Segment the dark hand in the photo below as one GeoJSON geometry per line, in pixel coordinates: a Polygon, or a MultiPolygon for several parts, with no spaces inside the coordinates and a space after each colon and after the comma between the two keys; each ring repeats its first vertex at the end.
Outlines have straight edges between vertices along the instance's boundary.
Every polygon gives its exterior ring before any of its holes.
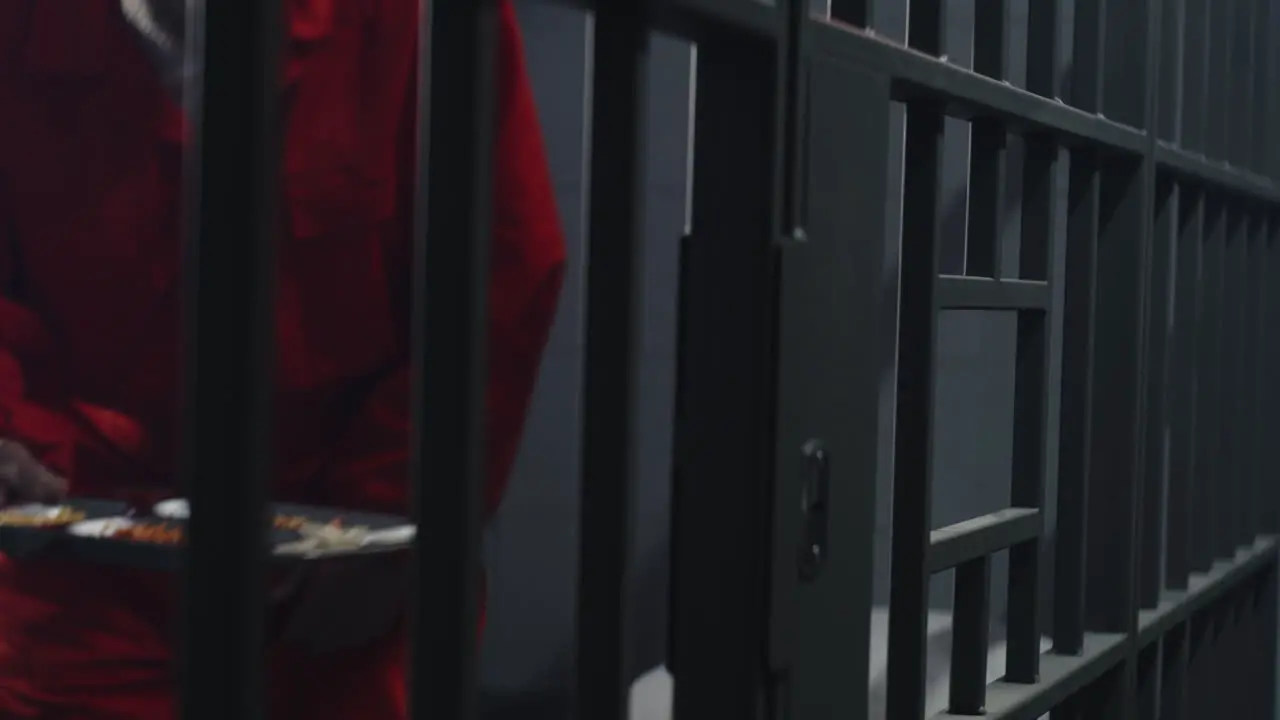
{"type": "Polygon", "coordinates": [[[291,644],[313,653],[325,653],[362,647],[382,638],[399,626],[405,610],[409,587],[408,564],[401,558],[363,557],[346,560],[325,560],[308,563],[274,593],[276,600],[285,604],[279,608],[284,639],[291,644]]]}
{"type": "Polygon", "coordinates": [[[40,463],[27,449],[17,442],[0,439],[0,505],[25,502],[54,503],[64,499],[68,491],[68,484],[66,480],[54,474],[40,463]]]}

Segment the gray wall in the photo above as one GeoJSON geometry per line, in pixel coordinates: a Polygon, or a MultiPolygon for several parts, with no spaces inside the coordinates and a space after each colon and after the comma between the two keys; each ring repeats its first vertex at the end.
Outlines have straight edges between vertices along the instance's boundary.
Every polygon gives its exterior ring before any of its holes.
{"type": "MultiPolygon", "coordinates": [[[[483,683],[489,691],[505,693],[564,685],[570,667],[577,543],[577,510],[583,294],[585,157],[584,134],[589,88],[590,23],[583,14],[542,3],[521,3],[520,10],[531,71],[571,253],[565,288],[511,492],[488,534],[486,551],[491,575],[490,620],[483,653],[483,683]]],[[[676,249],[684,225],[691,57],[689,45],[659,36],[652,47],[651,103],[642,392],[638,437],[642,470],[637,496],[637,609],[639,669],[660,662],[664,632],[665,554],[674,367],[676,249]]],[[[946,524],[999,508],[1007,503],[1010,465],[1014,331],[1013,317],[956,312],[943,316],[941,329],[934,525],[946,524]]],[[[967,124],[953,120],[946,135],[945,172],[948,271],[957,272],[963,259],[968,153],[967,124]]],[[[881,464],[877,479],[876,601],[887,602],[893,377],[883,378],[881,464]]],[[[896,108],[897,142],[890,150],[890,216],[885,274],[896,283],[901,172],[901,108],[896,108]]],[[[967,64],[971,55],[974,0],[949,1],[949,53],[956,62],[967,64]]],[[[1027,0],[1010,0],[1014,45],[1011,59],[1015,85],[1022,79],[1027,0]]],[[[905,26],[905,0],[879,0],[875,24],[886,36],[902,38],[905,26]]],[[[1011,200],[1017,201],[1020,147],[1011,148],[1011,200]]],[[[934,604],[949,605],[949,577],[935,580],[934,604]]],[[[1006,230],[1015,241],[1006,261],[1015,262],[1019,215],[1011,211],[1006,230]]],[[[1000,584],[992,597],[1004,600],[1000,584]]],[[[1002,567],[992,581],[1002,583],[1002,567]]]]}

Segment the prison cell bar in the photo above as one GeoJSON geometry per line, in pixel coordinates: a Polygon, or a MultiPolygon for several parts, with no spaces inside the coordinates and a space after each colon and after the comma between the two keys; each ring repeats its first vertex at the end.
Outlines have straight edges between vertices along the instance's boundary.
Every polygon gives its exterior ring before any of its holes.
{"type": "Polygon", "coordinates": [[[185,374],[185,407],[191,419],[182,427],[184,448],[182,479],[191,507],[186,550],[183,624],[178,668],[181,685],[180,708],[185,718],[264,718],[263,628],[265,604],[266,489],[270,481],[274,250],[278,220],[274,190],[278,167],[279,104],[274,80],[282,36],[281,3],[272,0],[250,3],[210,3],[200,15],[207,36],[193,50],[204,53],[202,90],[196,122],[197,148],[190,154],[187,240],[184,244],[184,324],[188,363],[185,374]]]}
{"type": "Polygon", "coordinates": [[[496,77],[497,4],[486,1],[469,3],[432,2],[422,14],[419,48],[418,156],[414,216],[413,326],[422,330],[412,334],[413,385],[411,402],[414,423],[411,476],[414,518],[419,529],[415,545],[410,683],[413,718],[468,718],[474,716],[480,570],[481,490],[485,472],[484,404],[486,377],[487,287],[492,198],[492,138],[496,113],[493,82],[496,77]]]}
{"type": "Polygon", "coordinates": [[[602,4],[595,15],[593,50],[590,186],[582,441],[582,494],[581,498],[575,712],[577,718],[625,718],[627,713],[628,599],[627,567],[630,560],[632,524],[630,500],[635,480],[634,426],[640,329],[643,211],[645,99],[647,90],[648,52],[647,1],[628,0],[602,4]]]}

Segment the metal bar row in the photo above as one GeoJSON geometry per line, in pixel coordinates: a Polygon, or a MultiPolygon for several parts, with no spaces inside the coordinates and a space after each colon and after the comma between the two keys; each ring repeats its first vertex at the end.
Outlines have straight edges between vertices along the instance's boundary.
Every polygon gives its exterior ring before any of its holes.
{"type": "MultiPolygon", "coordinates": [[[[699,41],[694,224],[684,249],[679,410],[674,494],[681,555],[674,563],[672,666],[679,668],[676,713],[751,718],[761,697],[779,714],[818,718],[843,683],[829,659],[866,632],[824,632],[829,608],[869,604],[870,530],[837,525],[844,509],[870,498],[828,478],[848,451],[861,478],[875,471],[875,449],[849,437],[873,437],[878,360],[866,361],[839,407],[859,407],[853,417],[820,405],[836,375],[829,357],[856,358],[856,341],[801,327],[827,294],[800,289],[816,276],[866,307],[887,308],[874,271],[856,277],[839,239],[861,220],[840,214],[837,189],[861,187],[862,212],[883,222],[883,202],[848,165],[862,163],[881,175],[890,101],[907,103],[898,317],[888,717],[923,718],[929,576],[957,568],[951,710],[1031,719],[1058,706],[1094,718],[1151,715],[1156,707],[1199,709],[1226,692],[1260,707],[1263,669],[1247,682],[1222,670],[1240,656],[1274,672],[1275,643],[1252,640],[1275,601],[1275,543],[1257,538],[1280,529],[1268,439],[1277,425],[1277,382],[1266,372],[1280,357],[1275,320],[1280,156],[1262,141],[1275,118],[1276,49],[1274,0],[1077,0],[1070,85],[1056,77],[1057,2],[1031,4],[1026,91],[1008,84],[1009,16],[1003,2],[982,5],[974,73],[945,60],[943,1],[911,2],[907,48],[877,37],[867,1],[833,2],[833,22],[797,19],[793,7],[732,0],[573,2],[596,10],[581,545],[576,710],[582,718],[623,718],[627,686],[627,588],[642,204],[645,51],[650,30],[664,27],[699,41]],[[960,307],[1018,312],[1011,508],[942,530],[931,528],[938,311],[960,307]],[[974,121],[967,276],[938,277],[944,117],[974,121]],[[1009,548],[1009,663],[1004,681],[986,685],[991,554],[1009,548]],[[1017,273],[1004,269],[1008,135],[1025,140],[1017,273]],[[1051,652],[1042,656],[1045,494],[1050,469],[1058,472],[1051,652]],[[1050,414],[1053,358],[1061,352],[1061,415],[1050,414]],[[1055,247],[1065,241],[1061,307],[1055,307],[1055,247]],[[865,115],[870,141],[833,137],[865,115]],[[795,470],[804,481],[805,514],[794,513],[795,470]],[[823,565],[828,549],[842,549],[857,562],[823,565]],[[835,100],[851,87],[873,112],[835,100]],[[844,164],[806,157],[837,146],[844,164]],[[1066,177],[1066,208],[1055,187],[1066,177]]],[[[261,717],[261,538],[246,531],[229,547],[214,523],[258,529],[267,479],[270,257],[275,214],[262,178],[274,177],[276,110],[262,81],[279,34],[276,2],[210,9],[198,238],[238,238],[236,243],[197,243],[194,346],[200,354],[188,470],[193,508],[184,707],[189,717],[261,717]],[[243,269],[252,268],[253,292],[243,293],[243,269]]],[[[495,18],[493,3],[438,3],[424,27],[415,287],[414,486],[419,538],[412,680],[414,717],[474,718],[486,307],[495,18]]]]}

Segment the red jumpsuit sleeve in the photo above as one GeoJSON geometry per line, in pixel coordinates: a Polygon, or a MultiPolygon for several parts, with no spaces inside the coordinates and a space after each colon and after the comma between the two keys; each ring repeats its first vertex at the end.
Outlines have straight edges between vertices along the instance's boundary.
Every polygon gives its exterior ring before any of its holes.
{"type": "MultiPolygon", "coordinates": [[[[566,252],[514,9],[509,0],[501,1],[492,236],[489,277],[488,374],[486,397],[487,481],[485,491],[486,516],[497,508],[518,450],[526,414],[560,292],[566,252]]],[[[409,415],[408,399],[410,384],[407,352],[400,366],[374,389],[353,424],[328,472],[334,501],[360,508],[405,512],[408,503],[409,415]]],[[[403,191],[398,243],[407,260],[410,243],[412,168],[412,131],[416,82],[411,69],[402,87],[402,140],[398,152],[403,191]]],[[[389,29],[412,47],[417,41],[389,29]]],[[[408,293],[402,293],[401,304],[407,309],[408,293]]],[[[402,56],[412,59],[414,53],[406,50],[402,56]]],[[[415,23],[398,23],[413,29],[415,23]]],[[[389,0],[404,6],[404,0],[389,0]]]]}
{"type": "Polygon", "coordinates": [[[78,427],[65,413],[59,412],[31,397],[28,391],[29,381],[38,373],[51,374],[54,361],[51,339],[41,318],[15,299],[20,263],[5,191],[4,177],[0,177],[0,437],[20,442],[40,460],[56,472],[68,476],[74,472],[74,461],[81,434],[78,427]]]}

